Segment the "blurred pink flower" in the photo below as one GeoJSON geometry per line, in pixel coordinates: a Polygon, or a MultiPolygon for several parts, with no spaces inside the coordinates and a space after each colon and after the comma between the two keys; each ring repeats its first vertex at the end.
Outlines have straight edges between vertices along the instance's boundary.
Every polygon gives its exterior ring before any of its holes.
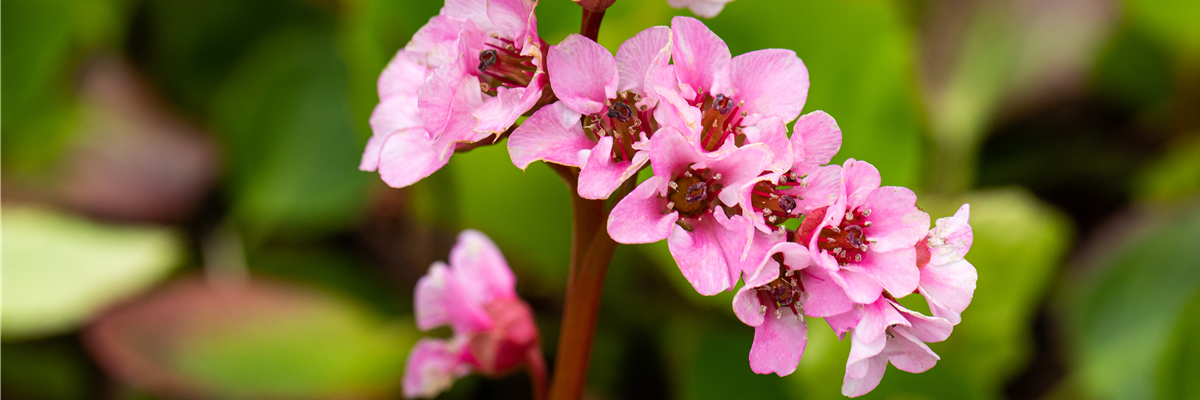
{"type": "Polygon", "coordinates": [[[843,165],[841,171],[842,191],[833,205],[815,210],[807,215],[798,235],[799,242],[808,244],[814,264],[826,269],[834,281],[838,283],[855,302],[863,304],[874,302],[884,290],[897,298],[915,292],[921,276],[916,263],[916,252],[913,246],[924,237],[929,227],[929,216],[916,206],[916,196],[911,190],[901,187],[880,187],[880,174],[870,163],[849,159],[843,165]]]}
{"type": "Polygon", "coordinates": [[[773,238],[766,237],[754,241],[756,248],[749,248],[747,234],[753,231],[749,222],[741,214],[724,209],[737,205],[737,191],[723,189],[730,187],[736,188],[757,176],[772,159],[771,153],[764,144],[755,144],[714,153],[701,152],[674,127],[666,126],[650,139],[649,155],[654,176],[643,182],[613,208],[607,223],[608,232],[615,241],[623,243],[649,243],[668,238],[668,246],[682,273],[701,295],[710,295],[732,289],[743,272],[751,273],[770,246],[783,241],[784,233],[775,233],[773,238]]]}
{"type": "Polygon", "coordinates": [[[472,143],[500,135],[537,103],[548,80],[543,67],[542,50],[545,44],[537,35],[534,2],[530,0],[448,0],[439,15],[434,17],[393,60],[380,78],[379,89],[381,101],[372,117],[373,137],[369,140],[360,169],[369,171],[378,169],[384,181],[394,187],[409,186],[446,165],[459,143],[472,143]]]}
{"type": "Polygon", "coordinates": [[[619,46],[615,59],[604,47],[581,35],[572,34],[558,45],[550,47],[546,58],[551,84],[560,101],[542,108],[511,134],[508,146],[513,163],[523,169],[536,159],[581,168],[578,187],[579,196],[591,199],[606,199],[623,182],[638,172],[648,160],[648,154],[640,145],[658,128],[653,116],[658,101],[644,90],[647,74],[668,64],[670,56],[670,29],[666,27],[652,27],[639,33],[619,46]]]}
{"type": "Polygon", "coordinates": [[[478,231],[468,230],[461,233],[450,255],[450,265],[438,262],[431,266],[429,273],[418,281],[415,293],[415,314],[417,327],[424,331],[447,325],[453,329],[453,337],[445,340],[428,338],[420,340],[410,354],[404,379],[406,397],[430,397],[447,389],[455,379],[473,372],[491,376],[503,374],[523,365],[533,357],[540,357],[538,334],[530,308],[515,294],[515,279],[503,256],[492,241],[478,231]]]}
{"type": "MultiPolygon", "coordinates": [[[[781,130],[776,126],[764,126],[758,138],[742,130],[762,122],[777,125],[789,123],[800,115],[807,97],[809,85],[807,68],[793,51],[784,49],[764,49],[732,57],[726,43],[697,19],[686,17],[675,17],[672,21],[672,66],[652,74],[651,81],[655,91],[671,106],[671,112],[664,112],[660,122],[666,124],[677,122],[689,140],[707,151],[755,142],[787,146],[786,129],[781,130]],[[771,116],[780,117],[772,121],[762,121],[771,116]]],[[[787,167],[780,161],[774,168],[787,167]]]]}
{"type": "Polygon", "coordinates": [[[926,239],[917,244],[917,264],[920,269],[920,278],[919,291],[925,298],[934,316],[944,318],[956,325],[961,321],[961,313],[970,305],[978,276],[975,267],[964,259],[972,244],[973,234],[969,221],[969,204],[963,204],[954,216],[937,219],[935,228],[930,230],[926,239]]]}
{"type": "Polygon", "coordinates": [[[697,15],[706,18],[714,18],[721,12],[725,5],[734,0],[667,0],[670,6],[678,9],[687,8],[697,15]]]}
{"type": "Polygon", "coordinates": [[[879,384],[889,361],[900,370],[913,373],[922,373],[933,367],[940,358],[924,343],[942,341],[949,337],[954,325],[942,318],[929,317],[907,309],[890,299],[880,296],[875,302],[858,306],[850,312],[826,319],[839,335],[848,329],[851,337],[851,348],[841,393],[850,397],[858,397],[871,391],[879,384]]]}

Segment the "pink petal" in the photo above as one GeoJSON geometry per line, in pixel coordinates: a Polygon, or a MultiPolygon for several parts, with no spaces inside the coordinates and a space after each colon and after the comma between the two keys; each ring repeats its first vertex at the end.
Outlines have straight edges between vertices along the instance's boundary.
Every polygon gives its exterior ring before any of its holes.
{"type": "Polygon", "coordinates": [[[488,11],[487,6],[488,0],[446,0],[441,10],[441,14],[460,20],[468,20],[481,29],[488,30],[492,29],[490,19],[487,14],[488,11]]]}
{"type": "Polygon", "coordinates": [[[616,97],[616,90],[618,83],[617,66],[616,61],[606,48],[581,35],[571,34],[558,45],[550,47],[547,57],[547,69],[550,74],[551,85],[558,98],[573,109],[585,115],[606,112],[605,100],[616,97]]]}
{"type": "Polygon", "coordinates": [[[864,340],[856,329],[851,335],[851,349],[848,357],[845,377],[855,379],[861,379],[867,376],[870,372],[872,359],[880,359],[886,363],[886,355],[882,354],[886,347],[887,337],[881,336],[869,341],[864,340]]]}
{"type": "Polygon", "coordinates": [[[782,193],[795,196],[799,199],[797,203],[799,212],[808,213],[818,208],[834,205],[843,189],[841,178],[841,167],[837,165],[818,166],[811,170],[803,180],[807,183],[807,187],[794,186],[788,189],[778,190],[782,193]]]}
{"type": "Polygon", "coordinates": [[[725,5],[734,0],[668,0],[668,4],[677,9],[687,7],[696,15],[705,18],[714,18],[720,13],[725,5]]]}
{"type": "Polygon", "coordinates": [[[889,300],[892,306],[905,317],[909,324],[907,331],[920,341],[928,343],[944,341],[951,335],[954,325],[944,318],[930,317],[908,309],[895,302],[889,300]]]}
{"type": "Polygon", "coordinates": [[[731,65],[731,54],[725,42],[698,20],[693,18],[676,16],[672,21],[672,30],[674,41],[672,56],[679,82],[693,89],[701,89],[713,94],[727,93],[729,86],[729,77],[731,65]]]}
{"type": "Polygon", "coordinates": [[[892,331],[895,335],[894,339],[888,341],[887,346],[884,351],[893,365],[900,370],[912,373],[922,373],[933,367],[940,358],[923,342],[917,338],[904,327],[898,327],[892,331]]]}
{"type": "Polygon", "coordinates": [[[883,289],[878,280],[871,276],[856,270],[846,269],[842,269],[835,273],[829,274],[833,281],[838,284],[852,301],[863,304],[872,302],[879,297],[883,289]]]}
{"type": "Polygon", "coordinates": [[[613,162],[612,154],[613,136],[606,136],[601,138],[590,152],[588,157],[580,172],[578,182],[578,193],[581,197],[589,199],[606,199],[624,182],[638,173],[648,160],[649,154],[645,151],[637,151],[632,155],[632,161],[613,162]]]}
{"type": "Polygon", "coordinates": [[[491,329],[492,321],[484,309],[471,295],[469,288],[444,263],[436,262],[431,267],[428,273],[418,280],[414,294],[415,317],[418,328],[424,331],[444,325],[451,325],[455,333],[466,334],[491,329]]]}
{"type": "Polygon", "coordinates": [[[587,137],[580,124],[581,115],[561,102],[555,102],[537,111],[521,125],[515,129],[508,139],[508,150],[513,163],[524,171],[531,163],[538,160],[576,167],[583,165],[584,160],[579,159],[579,151],[593,148],[597,144],[587,137]]]}
{"type": "Polygon", "coordinates": [[[853,335],[860,337],[864,343],[868,343],[873,342],[885,336],[885,329],[895,324],[909,325],[908,321],[900,312],[899,313],[887,299],[880,297],[875,302],[863,305],[863,316],[854,330],[853,335]]]}
{"type": "MultiPolygon", "coordinates": [[[[763,324],[765,313],[761,312],[763,305],[758,295],[757,287],[747,284],[739,289],[734,298],[732,306],[736,316],[744,323],[749,326],[757,327],[763,324]]],[[[776,268],[776,275],[778,275],[778,269],[776,268]]]]}
{"type": "Polygon", "coordinates": [[[733,58],[731,64],[731,82],[734,98],[745,103],[742,110],[751,114],[782,116],[783,121],[790,122],[800,115],[807,97],[809,85],[808,72],[806,67],[793,51],[782,49],[764,49],[743,54],[733,58]]]}
{"type": "Polygon", "coordinates": [[[417,128],[424,130],[424,123],[419,113],[418,106],[418,99],[415,92],[411,95],[402,95],[398,94],[382,100],[375,108],[372,113],[369,122],[374,135],[385,138],[392,133],[399,130],[417,128]]]}
{"type": "Polygon", "coordinates": [[[863,367],[862,377],[858,378],[851,378],[848,372],[844,378],[842,390],[842,395],[850,397],[858,397],[868,393],[878,386],[886,370],[887,362],[887,358],[881,355],[878,355],[862,361],[863,367]]]}
{"type": "Polygon", "coordinates": [[[869,276],[876,281],[886,290],[895,297],[902,297],[912,293],[916,290],[920,280],[920,272],[916,267],[916,251],[911,247],[883,253],[868,251],[864,252],[861,262],[852,263],[844,267],[844,270],[858,272],[869,276]]]}
{"type": "Polygon", "coordinates": [[[847,296],[842,288],[832,281],[827,272],[822,268],[810,268],[803,271],[801,277],[801,283],[807,293],[804,303],[804,311],[806,315],[814,317],[827,317],[846,313],[854,307],[854,302],[847,296]]]}
{"type": "MultiPolygon", "coordinates": [[[[746,145],[724,154],[718,158],[707,162],[707,166],[712,170],[723,175],[719,180],[722,185],[733,188],[739,187],[757,177],[771,161],[771,152],[764,143],[755,143],[746,145]]],[[[737,204],[740,200],[736,190],[723,191],[719,194],[721,201],[730,206],[737,204]]]]}
{"type": "Polygon", "coordinates": [[[449,389],[454,381],[469,374],[471,370],[471,366],[463,361],[465,346],[461,345],[461,340],[454,340],[448,341],[429,338],[421,338],[409,353],[402,381],[405,398],[432,398],[449,389]]]}
{"type": "Polygon", "coordinates": [[[368,141],[365,147],[364,153],[360,162],[359,170],[372,172],[377,170],[380,159],[380,153],[387,136],[373,135],[368,141]]]}
{"type": "Polygon", "coordinates": [[[502,37],[512,39],[518,43],[523,40],[526,33],[527,22],[533,12],[535,3],[527,0],[487,0],[487,16],[493,27],[495,33],[502,37]]]}
{"type": "Polygon", "coordinates": [[[863,313],[861,305],[857,305],[845,313],[844,313],[823,318],[826,322],[836,334],[840,340],[844,339],[844,335],[855,327],[861,319],[863,313]]]}
{"type": "Polygon", "coordinates": [[[669,62],[671,54],[671,31],[669,27],[661,26],[655,26],[642,31],[620,45],[616,54],[617,69],[619,77],[618,91],[631,91],[643,96],[647,95],[644,88],[652,68],[660,68],[669,62]]]}
{"type": "Polygon", "coordinates": [[[408,186],[430,175],[446,165],[454,149],[454,142],[445,139],[429,140],[426,133],[423,129],[408,129],[393,133],[384,142],[380,151],[378,169],[382,179],[390,186],[400,188],[408,186]]]}
{"type": "Polygon", "coordinates": [[[800,117],[793,127],[792,146],[794,156],[792,170],[797,173],[804,174],[820,165],[829,163],[839,150],[842,143],[842,133],[835,120],[825,112],[818,110],[800,117]]]}
{"type": "Polygon", "coordinates": [[[764,322],[755,329],[755,335],[749,355],[749,361],[752,371],[759,374],[775,373],[779,376],[786,376],[795,371],[799,362],[803,355],[807,341],[807,330],[806,323],[789,309],[783,309],[780,316],[776,317],[773,313],[765,318],[764,322]]]}
{"type": "Polygon", "coordinates": [[[947,264],[964,258],[968,252],[973,242],[973,232],[969,222],[969,204],[963,204],[953,217],[939,218],[936,223],[936,227],[929,232],[931,256],[930,263],[940,265],[947,264]]]}
{"type": "Polygon", "coordinates": [[[648,179],[641,184],[614,206],[608,218],[607,225],[607,231],[614,240],[620,243],[631,244],[656,242],[666,238],[671,234],[678,216],[678,212],[662,213],[665,209],[666,201],[659,196],[658,188],[662,185],[661,178],[656,176],[648,179]]]}
{"type": "Polygon", "coordinates": [[[667,182],[674,179],[685,171],[694,163],[705,161],[708,159],[698,153],[696,147],[684,137],[679,130],[668,126],[660,130],[652,136],[649,145],[651,168],[655,176],[664,179],[661,183],[665,189],[667,182]]]}
{"type": "Polygon", "coordinates": [[[668,238],[668,247],[683,275],[701,295],[710,296],[731,289],[734,283],[730,281],[730,267],[726,261],[725,254],[717,237],[717,229],[726,229],[711,219],[688,219],[693,229],[689,232],[679,226],[675,227],[668,238]]]}
{"type": "Polygon", "coordinates": [[[920,292],[926,299],[934,316],[944,318],[957,325],[961,320],[961,314],[969,305],[973,297],[973,293],[976,287],[977,273],[975,268],[964,259],[944,265],[936,265],[930,264],[920,270],[920,292]]]}
{"type": "MultiPolygon", "coordinates": [[[[414,84],[418,87],[424,82],[425,78],[432,70],[457,59],[459,55],[457,41],[459,34],[464,28],[475,29],[471,22],[453,18],[445,15],[439,15],[432,18],[414,34],[409,43],[394,57],[393,62],[403,56],[428,69],[423,76],[403,75],[397,78],[406,78],[415,80],[414,84]]],[[[398,87],[385,88],[381,75],[379,90],[381,98],[392,90],[398,90],[398,87]]]]}
{"type": "MultiPolygon", "coordinates": [[[[377,81],[377,90],[381,101],[397,96],[414,96],[430,73],[431,69],[411,59],[412,54],[401,49],[387,65],[377,81]]],[[[456,30],[454,36],[448,39],[452,40],[458,35],[456,30]]]]}
{"type": "Polygon", "coordinates": [[[471,113],[478,122],[471,141],[477,141],[492,135],[499,135],[509,129],[519,118],[533,107],[541,97],[542,90],[548,81],[545,71],[537,71],[528,86],[515,88],[498,87],[496,96],[488,99],[471,113]]]}
{"type": "Polygon", "coordinates": [[[494,300],[516,298],[515,287],[515,278],[503,255],[493,241],[481,232],[469,229],[460,233],[456,243],[452,249],[449,258],[451,267],[453,271],[468,290],[471,297],[477,299],[478,304],[485,304],[494,300]]]}
{"type": "Polygon", "coordinates": [[[764,169],[779,173],[786,172],[792,164],[792,150],[787,133],[787,127],[784,120],[777,116],[770,116],[761,120],[756,125],[743,127],[743,132],[746,137],[746,143],[764,143],[772,153],[772,163],[764,169]]]}
{"type": "Polygon", "coordinates": [[[845,161],[842,168],[842,179],[845,189],[847,198],[846,203],[846,209],[853,210],[863,203],[869,194],[880,186],[881,179],[878,170],[872,165],[866,162],[858,161],[852,158],[845,161]]]}
{"type": "Polygon", "coordinates": [[[418,95],[418,104],[422,119],[431,137],[436,138],[445,135],[454,140],[468,140],[474,136],[474,131],[477,121],[472,115],[473,110],[483,104],[484,100],[480,91],[478,78],[463,72],[457,62],[440,66],[423,84],[418,95]]]}
{"type": "Polygon", "coordinates": [[[925,236],[929,229],[929,215],[916,206],[917,197],[911,190],[901,187],[888,186],[872,191],[857,210],[871,210],[870,214],[864,218],[872,224],[869,228],[864,229],[864,234],[873,241],[869,244],[870,249],[877,252],[886,252],[903,248],[911,248],[925,236]]]}

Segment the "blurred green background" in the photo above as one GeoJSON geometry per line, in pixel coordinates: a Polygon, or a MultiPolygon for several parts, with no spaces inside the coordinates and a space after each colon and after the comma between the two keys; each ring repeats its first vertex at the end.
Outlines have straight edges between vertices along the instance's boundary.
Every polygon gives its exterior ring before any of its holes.
{"type": "MultiPolygon", "coordinates": [[[[446,169],[401,191],[356,168],[366,139],[378,72],[442,4],[430,0],[9,0],[1,3],[3,229],[2,396],[13,399],[300,398],[397,398],[406,351],[419,336],[412,322],[412,287],[432,261],[445,258],[459,229],[478,228],[498,242],[518,275],[518,290],[535,308],[547,357],[553,359],[565,282],[570,210],[565,185],[543,164],[522,172],[511,165],[503,145],[456,155],[446,169]]],[[[976,297],[949,341],[930,345],[943,359],[924,375],[890,369],[870,399],[1198,399],[1200,390],[1200,2],[1192,0],[736,0],[708,24],[738,54],[766,47],[793,48],[809,67],[812,85],[806,109],[829,111],[843,129],[844,145],[836,162],[851,157],[878,165],[885,184],[911,186],[934,218],[948,216],[963,202],[970,202],[976,240],[968,258],[979,270],[976,297]]],[[[784,378],[753,375],[746,362],[753,332],[730,313],[731,294],[703,298],[690,290],[661,244],[619,248],[608,278],[589,380],[588,399],[838,399],[848,349],[820,319],[811,319],[808,349],[797,373],[784,378]]],[[[618,0],[605,18],[599,41],[611,50],[640,30],[688,14],[657,0],[618,0]]],[[[464,378],[444,398],[529,398],[528,381],[519,374],[500,380],[464,378]]],[[[541,35],[551,44],[578,30],[579,8],[569,0],[543,0],[538,9],[541,35]]],[[[904,303],[925,311],[924,301],[910,297],[904,303]]]]}

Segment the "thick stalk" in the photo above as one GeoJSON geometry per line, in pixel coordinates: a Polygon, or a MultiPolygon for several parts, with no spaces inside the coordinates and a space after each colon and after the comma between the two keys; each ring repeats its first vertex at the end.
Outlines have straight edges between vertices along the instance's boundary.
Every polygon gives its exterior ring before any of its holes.
{"type": "Polygon", "coordinates": [[[597,39],[601,23],[605,13],[604,9],[597,11],[590,10],[584,6],[581,22],[580,34],[596,42],[597,39]]]}
{"type": "Polygon", "coordinates": [[[545,400],[547,395],[547,372],[544,358],[539,345],[534,347],[527,353],[527,364],[528,374],[531,380],[534,400],[545,400]]]}

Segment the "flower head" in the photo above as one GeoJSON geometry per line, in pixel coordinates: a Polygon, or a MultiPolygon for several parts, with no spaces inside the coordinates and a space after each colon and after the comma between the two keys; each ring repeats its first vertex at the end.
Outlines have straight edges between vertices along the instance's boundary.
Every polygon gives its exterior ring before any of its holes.
{"type": "Polygon", "coordinates": [[[940,358],[925,343],[944,341],[951,333],[954,325],[945,319],[925,316],[905,308],[891,299],[881,296],[874,302],[858,306],[852,311],[827,319],[839,335],[849,330],[851,340],[851,349],[847,364],[842,391],[845,396],[858,397],[871,391],[879,384],[889,362],[899,369],[913,373],[921,373],[933,367],[940,358]]]}
{"type": "Polygon", "coordinates": [[[453,337],[446,340],[425,338],[418,342],[409,356],[404,379],[406,397],[430,397],[447,389],[454,380],[473,372],[493,376],[505,373],[524,364],[533,355],[538,354],[538,335],[529,306],[519,299],[515,292],[515,279],[502,255],[491,240],[478,231],[468,230],[461,233],[451,253],[449,265],[439,262],[431,266],[429,273],[418,281],[415,293],[415,315],[418,328],[428,330],[447,325],[453,329],[453,337]]]}
{"type": "Polygon", "coordinates": [[[658,100],[645,90],[645,81],[651,72],[666,65],[670,56],[670,29],[665,27],[651,27],[620,45],[615,59],[604,47],[581,35],[569,35],[560,45],[550,47],[547,58],[551,84],[560,100],[538,111],[510,136],[509,151],[515,165],[524,168],[536,159],[581,168],[578,188],[579,196],[592,199],[605,199],[623,182],[638,172],[649,158],[642,145],[659,127],[653,116],[658,100]]]}
{"type": "Polygon", "coordinates": [[[654,175],[638,186],[614,207],[608,219],[608,232],[615,241],[623,243],[647,243],[667,239],[669,248],[684,275],[700,294],[710,295],[731,289],[743,272],[748,272],[758,265],[762,255],[775,243],[783,240],[783,233],[773,233],[774,237],[754,241],[759,248],[747,248],[750,223],[741,214],[725,209],[737,205],[737,192],[726,188],[736,188],[757,176],[771,160],[771,154],[764,144],[755,144],[720,152],[708,153],[699,151],[674,127],[668,126],[659,131],[651,140],[649,156],[654,175]]]}
{"type": "Polygon", "coordinates": [[[537,103],[548,80],[542,56],[544,44],[537,34],[533,0],[448,0],[438,16],[434,17],[393,60],[380,79],[380,103],[372,117],[374,136],[368,143],[361,169],[368,170],[378,169],[386,183],[395,187],[404,187],[423,179],[444,166],[460,144],[478,142],[490,137],[498,139],[517,119],[537,103]],[[403,82],[401,90],[383,90],[394,81],[403,82]]]}
{"type": "Polygon", "coordinates": [[[969,305],[976,287],[977,273],[973,265],[964,259],[972,244],[973,234],[969,222],[969,205],[963,204],[954,216],[937,219],[935,228],[930,230],[926,238],[916,245],[917,264],[920,269],[920,282],[918,290],[925,298],[934,316],[944,318],[956,325],[961,321],[961,314],[969,305]]]}

